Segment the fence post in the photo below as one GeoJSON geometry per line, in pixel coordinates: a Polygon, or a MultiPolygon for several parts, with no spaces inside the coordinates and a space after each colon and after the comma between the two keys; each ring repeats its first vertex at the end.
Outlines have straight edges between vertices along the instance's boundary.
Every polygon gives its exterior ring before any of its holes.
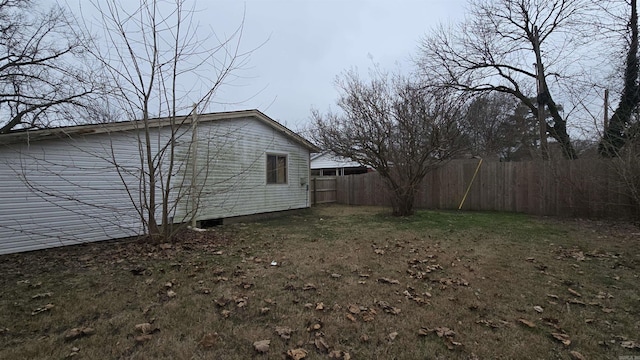
{"type": "Polygon", "coordinates": [[[317,200],[316,192],[317,190],[317,186],[316,177],[315,177],[313,178],[312,179],[312,204],[315,205],[317,200]]]}

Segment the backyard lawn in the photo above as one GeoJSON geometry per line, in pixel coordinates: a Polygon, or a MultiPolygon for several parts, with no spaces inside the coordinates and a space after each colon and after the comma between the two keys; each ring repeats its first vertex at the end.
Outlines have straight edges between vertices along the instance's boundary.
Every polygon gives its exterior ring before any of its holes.
{"type": "Polygon", "coordinates": [[[185,232],[172,244],[154,245],[116,241],[0,256],[0,359],[267,359],[625,359],[640,358],[640,229],[630,224],[580,220],[561,220],[502,213],[421,211],[411,218],[390,218],[381,207],[321,206],[293,215],[260,222],[226,225],[203,232],[185,232]]]}

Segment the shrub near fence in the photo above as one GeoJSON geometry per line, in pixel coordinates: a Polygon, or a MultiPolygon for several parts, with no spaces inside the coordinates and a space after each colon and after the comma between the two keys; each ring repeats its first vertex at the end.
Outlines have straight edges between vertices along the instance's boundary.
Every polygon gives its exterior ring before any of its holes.
{"type": "MultiPolygon", "coordinates": [[[[628,217],[634,214],[635,208],[623,185],[619,182],[610,160],[602,159],[583,159],[577,160],[510,162],[483,161],[472,184],[471,181],[478,165],[479,160],[456,160],[448,163],[427,175],[417,195],[415,204],[417,208],[438,209],[458,209],[466,191],[470,184],[469,193],[462,206],[463,210],[480,210],[518,212],[541,215],[588,217],[628,217]]],[[[383,180],[377,173],[335,177],[335,194],[337,203],[353,205],[390,205],[390,197],[383,180]]]]}

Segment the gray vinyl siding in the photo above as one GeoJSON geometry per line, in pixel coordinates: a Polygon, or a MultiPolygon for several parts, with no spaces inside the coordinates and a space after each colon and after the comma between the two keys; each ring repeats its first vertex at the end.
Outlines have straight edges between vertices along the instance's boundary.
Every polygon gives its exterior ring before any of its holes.
{"type": "MultiPolygon", "coordinates": [[[[0,254],[25,251],[139,235],[143,233],[143,226],[134,203],[138,204],[141,170],[145,165],[141,162],[136,130],[130,130],[57,139],[36,141],[27,144],[0,145],[0,254]]],[[[307,181],[309,174],[309,149],[260,120],[249,118],[204,122],[198,125],[198,160],[196,168],[196,183],[192,188],[191,135],[190,129],[184,130],[177,140],[175,167],[173,171],[171,213],[174,223],[190,220],[191,192],[195,188],[199,199],[197,220],[214,219],[308,207],[309,203],[306,183],[301,185],[301,178],[307,181]],[[288,184],[266,185],[266,153],[286,154],[288,162],[288,184]]],[[[157,151],[170,135],[170,128],[153,129],[152,145],[157,151]]],[[[157,215],[162,213],[159,193],[157,215]]]]}

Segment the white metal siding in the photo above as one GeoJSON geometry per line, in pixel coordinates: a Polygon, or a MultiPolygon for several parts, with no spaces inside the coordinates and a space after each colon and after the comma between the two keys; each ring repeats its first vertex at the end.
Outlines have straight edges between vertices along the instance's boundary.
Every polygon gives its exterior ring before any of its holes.
{"type": "MultiPolygon", "coordinates": [[[[110,139],[108,135],[97,135],[87,138],[39,141],[31,144],[4,146],[0,148],[0,183],[2,187],[0,194],[0,254],[32,250],[137,235],[141,229],[137,214],[112,163],[111,144],[116,151],[121,163],[128,161],[138,168],[139,160],[137,146],[130,137],[120,136],[110,139]]],[[[135,193],[139,185],[133,174],[123,174],[135,193]]]]}
{"type": "MultiPolygon", "coordinates": [[[[47,140],[18,145],[0,145],[0,254],[17,252],[138,235],[143,232],[141,221],[122,181],[122,175],[134,201],[139,201],[140,171],[142,166],[136,132],[132,131],[81,136],[71,139],[47,140]],[[117,171],[113,159],[114,155],[121,171],[117,171]]],[[[306,183],[301,185],[301,178],[308,183],[309,169],[309,150],[274,128],[254,118],[202,122],[198,128],[198,187],[201,202],[197,219],[212,219],[308,207],[309,203],[306,183]],[[266,185],[266,153],[286,154],[288,158],[288,183],[283,185],[266,185]]],[[[174,222],[188,221],[191,168],[189,161],[191,134],[186,130],[178,140],[173,195],[174,200],[181,199],[174,215],[174,222]]],[[[169,128],[160,128],[151,139],[156,150],[170,134],[169,128]]]]}
{"type": "Polygon", "coordinates": [[[242,120],[230,120],[202,124],[198,126],[198,187],[201,191],[197,220],[222,218],[309,207],[307,184],[309,175],[309,150],[264,123],[249,118],[242,120]],[[266,184],[266,158],[267,154],[287,154],[287,184],[266,184]]]}

